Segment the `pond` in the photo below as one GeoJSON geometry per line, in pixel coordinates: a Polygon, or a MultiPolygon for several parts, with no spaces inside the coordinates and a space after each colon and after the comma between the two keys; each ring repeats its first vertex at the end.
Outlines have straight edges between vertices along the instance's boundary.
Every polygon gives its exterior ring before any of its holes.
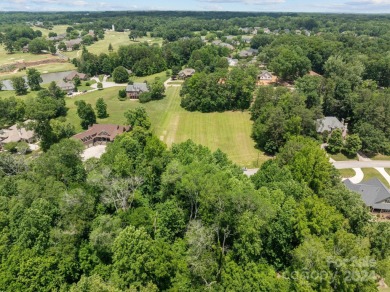
{"type": "MultiPolygon", "coordinates": [[[[41,76],[43,80],[42,84],[46,84],[51,82],[54,81],[59,81],[61,80],[71,73],[73,71],[63,71],[65,72],[61,72],[49,73],[41,74],[41,76]]],[[[4,85],[2,89],[3,90],[13,90],[12,83],[11,85],[11,80],[4,80],[2,81],[4,85]]],[[[27,77],[26,76],[22,77],[27,81],[27,77]]]]}

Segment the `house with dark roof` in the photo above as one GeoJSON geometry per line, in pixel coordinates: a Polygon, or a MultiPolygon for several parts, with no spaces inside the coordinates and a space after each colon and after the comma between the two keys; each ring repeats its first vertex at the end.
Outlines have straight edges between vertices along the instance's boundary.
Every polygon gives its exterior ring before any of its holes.
{"type": "Polygon", "coordinates": [[[316,127],[317,133],[322,133],[326,131],[330,133],[334,130],[336,129],[340,129],[343,133],[343,137],[346,137],[347,133],[347,124],[339,121],[336,117],[324,117],[324,118],[316,120],[316,127]]]}
{"type": "Polygon", "coordinates": [[[186,68],[182,70],[178,73],[178,78],[182,80],[186,79],[190,77],[195,73],[195,69],[190,68],[186,68]]]}
{"type": "Polygon", "coordinates": [[[131,84],[127,85],[126,90],[127,96],[131,99],[138,99],[141,94],[145,92],[149,92],[149,89],[146,83],[133,83],[135,84],[131,84]]]}
{"type": "Polygon", "coordinates": [[[56,82],[57,86],[61,88],[61,90],[65,91],[66,93],[70,93],[74,92],[75,88],[75,84],[74,86],[73,82],[61,80],[56,82]]]}
{"type": "Polygon", "coordinates": [[[350,190],[355,192],[359,194],[366,205],[372,209],[370,210],[377,211],[390,211],[390,192],[388,188],[377,178],[372,179],[361,183],[354,184],[348,179],[343,182],[346,187],[350,190]]]}
{"type": "Polygon", "coordinates": [[[69,73],[64,79],[65,82],[72,81],[73,81],[76,76],[78,76],[80,80],[85,80],[87,79],[87,75],[83,73],[80,73],[76,71],[73,71],[69,73]]]}
{"type": "Polygon", "coordinates": [[[72,51],[74,48],[75,47],[80,45],[82,41],[82,39],[80,38],[76,38],[78,39],[73,39],[66,42],[65,43],[66,46],[68,51],[72,51]]]}
{"type": "Polygon", "coordinates": [[[250,49],[245,49],[239,52],[239,56],[243,58],[249,57],[252,56],[257,55],[258,51],[259,50],[255,49],[249,48],[250,49]]]}
{"type": "Polygon", "coordinates": [[[81,133],[72,136],[72,138],[81,141],[87,149],[88,148],[97,145],[104,145],[108,143],[113,141],[117,136],[130,130],[130,126],[123,126],[112,124],[95,124],[91,126],[87,130],[81,133]]]}

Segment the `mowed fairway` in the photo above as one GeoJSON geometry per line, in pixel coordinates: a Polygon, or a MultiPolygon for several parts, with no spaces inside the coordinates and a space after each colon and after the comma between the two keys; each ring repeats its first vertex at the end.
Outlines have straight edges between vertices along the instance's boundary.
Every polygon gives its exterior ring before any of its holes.
{"type": "Polygon", "coordinates": [[[214,151],[219,148],[228,155],[229,158],[240,166],[253,167],[257,167],[268,158],[254,147],[254,143],[250,136],[252,123],[248,112],[239,112],[210,113],[190,112],[186,111],[180,107],[180,87],[169,87],[166,92],[166,96],[163,100],[150,102],[145,104],[141,104],[137,101],[125,100],[127,101],[119,101],[117,97],[117,93],[120,87],[115,87],[93,92],[76,97],[71,99],[67,98],[67,105],[69,109],[67,120],[76,126],[77,132],[81,131],[80,122],[76,112],[75,101],[82,99],[95,106],[96,101],[99,97],[103,97],[107,104],[109,117],[102,120],[98,120],[99,123],[115,123],[122,124],[126,122],[123,114],[127,109],[131,109],[140,106],[145,107],[152,121],[152,128],[155,134],[170,147],[174,143],[179,143],[191,139],[195,142],[206,146],[214,151]]]}

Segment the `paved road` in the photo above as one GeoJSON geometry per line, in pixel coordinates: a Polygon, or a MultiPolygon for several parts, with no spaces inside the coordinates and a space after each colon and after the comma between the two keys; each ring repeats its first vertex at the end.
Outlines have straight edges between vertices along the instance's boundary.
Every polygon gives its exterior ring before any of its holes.
{"type": "Polygon", "coordinates": [[[336,169],[340,169],[357,168],[390,168],[390,161],[372,160],[370,161],[337,161],[333,162],[333,166],[334,165],[336,169]]]}
{"type": "MultiPolygon", "coordinates": [[[[357,161],[352,160],[348,161],[331,161],[333,165],[334,165],[336,169],[350,169],[369,168],[390,168],[390,161],[375,160],[365,161],[357,161]]],[[[248,169],[243,173],[249,176],[253,175],[254,174],[258,171],[258,168],[254,169],[248,169]]],[[[360,177],[360,174],[356,179],[357,181],[360,177]]]]}

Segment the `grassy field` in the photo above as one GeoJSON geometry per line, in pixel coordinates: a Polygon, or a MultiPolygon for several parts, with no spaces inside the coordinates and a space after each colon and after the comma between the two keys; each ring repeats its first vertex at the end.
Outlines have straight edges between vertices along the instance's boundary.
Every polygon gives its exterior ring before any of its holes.
{"type": "Polygon", "coordinates": [[[36,30],[40,30],[42,33],[42,35],[47,37],[50,31],[55,33],[60,34],[66,33],[66,27],[67,29],[68,25],[55,25],[57,26],[53,26],[52,30],[49,30],[44,28],[33,26],[32,29],[36,30]]]}
{"type": "Polygon", "coordinates": [[[34,54],[28,53],[16,52],[12,54],[9,54],[5,51],[3,46],[1,44],[0,49],[0,66],[7,64],[9,64],[22,61],[35,61],[53,58],[53,57],[50,53],[48,54],[34,54]]]}
{"type": "MultiPolygon", "coordinates": [[[[140,38],[135,41],[130,40],[128,36],[130,32],[120,32],[106,31],[104,39],[98,41],[90,46],[87,47],[88,51],[95,54],[105,53],[109,53],[108,49],[110,42],[112,45],[115,52],[121,45],[126,45],[137,44],[143,42],[147,42],[150,44],[156,43],[160,45],[162,44],[162,38],[156,38],[146,37],[140,38]]],[[[64,54],[70,58],[74,58],[78,56],[78,51],[73,51],[71,52],[64,52],[64,54]]]]}
{"type": "Polygon", "coordinates": [[[379,154],[376,155],[372,157],[370,157],[370,159],[375,160],[390,160],[390,156],[379,154]]]}
{"type": "MultiPolygon", "coordinates": [[[[32,67],[38,70],[41,74],[47,73],[58,72],[74,70],[76,70],[76,67],[71,63],[55,63],[51,64],[44,64],[32,67]]],[[[9,79],[13,77],[26,76],[26,70],[24,70],[16,73],[14,73],[0,74],[0,80],[4,80],[9,79]]]]}
{"type": "Polygon", "coordinates": [[[363,168],[362,170],[364,174],[364,178],[363,181],[365,181],[369,180],[373,178],[378,178],[385,186],[389,187],[389,185],[382,175],[375,169],[373,168],[363,168]]]}
{"type": "Polygon", "coordinates": [[[343,154],[341,153],[337,153],[339,154],[333,154],[331,155],[329,154],[331,158],[335,160],[336,161],[342,161],[353,160],[357,160],[357,156],[356,156],[353,158],[349,158],[343,154]]]}
{"type": "Polygon", "coordinates": [[[127,110],[140,106],[144,106],[152,121],[152,128],[155,134],[169,146],[175,143],[179,143],[191,139],[195,142],[209,147],[212,150],[220,149],[228,154],[229,158],[241,166],[252,167],[257,167],[268,158],[264,154],[254,148],[254,143],[250,137],[251,129],[251,122],[248,112],[237,112],[211,113],[205,114],[197,112],[188,112],[180,107],[180,87],[171,87],[167,89],[167,96],[163,100],[150,102],[146,104],[141,104],[137,101],[128,100],[124,101],[119,101],[117,97],[117,92],[122,87],[115,87],[89,93],[71,99],[67,97],[67,104],[69,110],[67,119],[76,127],[77,131],[81,131],[80,122],[76,112],[75,101],[82,99],[94,106],[98,97],[103,97],[107,104],[109,117],[103,120],[98,120],[99,123],[116,123],[121,124],[125,123],[125,119],[122,114],[127,110]]]}
{"type": "Polygon", "coordinates": [[[353,169],[339,169],[340,174],[342,178],[350,178],[354,176],[355,176],[356,173],[355,172],[353,169]]]}

